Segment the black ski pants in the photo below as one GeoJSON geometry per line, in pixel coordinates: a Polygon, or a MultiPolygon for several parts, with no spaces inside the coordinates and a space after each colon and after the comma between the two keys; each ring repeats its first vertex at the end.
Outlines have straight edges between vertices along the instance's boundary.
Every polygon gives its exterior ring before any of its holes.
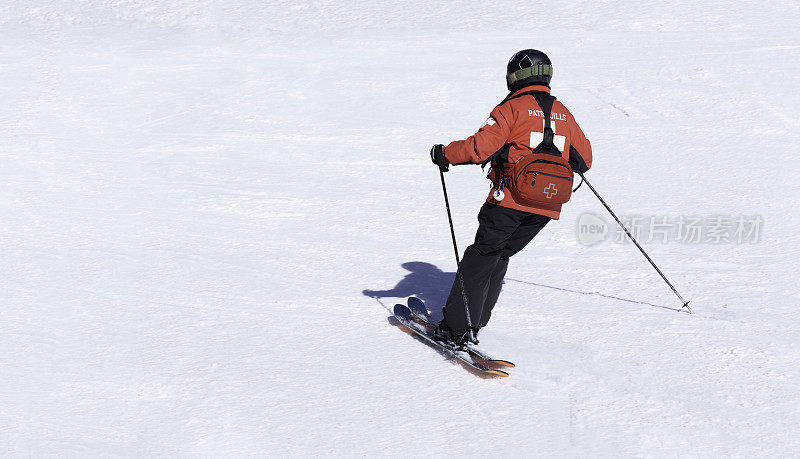
{"type": "Polygon", "coordinates": [[[456,333],[466,333],[468,326],[459,276],[463,279],[474,332],[488,323],[493,308],[498,299],[510,257],[524,248],[552,218],[544,216],[511,209],[487,202],[483,205],[478,215],[479,224],[474,243],[465,250],[457,275],[443,310],[445,324],[456,333]]]}

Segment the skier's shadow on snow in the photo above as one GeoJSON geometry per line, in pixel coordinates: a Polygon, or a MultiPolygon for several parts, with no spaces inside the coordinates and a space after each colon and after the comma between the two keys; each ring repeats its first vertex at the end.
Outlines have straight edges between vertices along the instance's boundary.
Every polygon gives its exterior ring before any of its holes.
{"type": "Polygon", "coordinates": [[[414,261],[403,263],[401,266],[410,272],[391,290],[363,290],[363,295],[378,299],[388,297],[406,298],[414,295],[424,301],[430,312],[433,320],[437,322],[442,319],[442,310],[455,278],[456,272],[444,272],[434,265],[426,262],[414,261]]]}

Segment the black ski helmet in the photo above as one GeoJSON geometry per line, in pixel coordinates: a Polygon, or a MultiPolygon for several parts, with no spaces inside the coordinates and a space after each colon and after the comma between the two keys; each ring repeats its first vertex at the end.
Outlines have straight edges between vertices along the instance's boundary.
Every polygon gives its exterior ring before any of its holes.
{"type": "Polygon", "coordinates": [[[534,49],[526,49],[518,52],[512,56],[507,65],[507,86],[510,91],[515,91],[525,86],[533,84],[542,84],[549,87],[549,85],[553,72],[551,61],[545,53],[534,49]]]}

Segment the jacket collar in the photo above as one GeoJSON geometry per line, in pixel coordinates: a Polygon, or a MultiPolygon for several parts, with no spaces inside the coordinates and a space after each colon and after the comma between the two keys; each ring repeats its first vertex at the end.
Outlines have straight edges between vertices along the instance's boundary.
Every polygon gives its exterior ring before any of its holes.
{"type": "Polygon", "coordinates": [[[524,92],[531,91],[541,91],[550,94],[551,89],[544,85],[529,85],[519,89],[510,95],[513,96],[524,92]]]}

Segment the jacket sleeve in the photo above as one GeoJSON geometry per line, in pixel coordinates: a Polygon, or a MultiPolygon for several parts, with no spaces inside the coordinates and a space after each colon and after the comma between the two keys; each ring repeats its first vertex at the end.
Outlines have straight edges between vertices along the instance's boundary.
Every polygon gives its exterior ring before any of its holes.
{"type": "Polygon", "coordinates": [[[571,113],[568,112],[570,121],[571,134],[569,154],[569,162],[575,172],[584,173],[590,169],[592,164],[592,150],[590,141],[585,136],[583,132],[575,120],[571,113]]]}
{"type": "Polygon", "coordinates": [[[513,121],[513,113],[507,104],[502,106],[495,107],[490,116],[476,134],[471,136],[466,139],[452,142],[444,148],[444,156],[450,164],[479,164],[483,162],[505,145],[508,139],[513,121]]]}

